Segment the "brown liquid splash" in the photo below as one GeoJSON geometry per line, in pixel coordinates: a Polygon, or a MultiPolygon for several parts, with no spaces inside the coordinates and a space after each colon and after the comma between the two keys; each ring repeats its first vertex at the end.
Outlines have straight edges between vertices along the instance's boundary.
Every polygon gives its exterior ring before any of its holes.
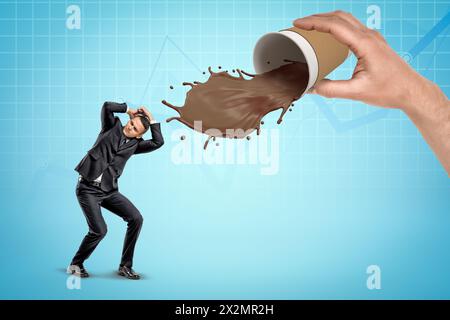
{"type": "Polygon", "coordinates": [[[262,74],[254,75],[245,72],[237,68],[238,77],[231,76],[227,71],[213,72],[209,66],[210,78],[204,83],[196,81],[192,83],[184,82],[183,85],[192,86],[187,93],[185,103],[183,107],[174,106],[163,99],[162,103],[178,112],[180,116],[168,118],[166,122],[177,120],[194,130],[194,121],[201,121],[201,130],[203,134],[209,129],[216,129],[214,133],[207,132],[210,136],[204,144],[205,149],[211,137],[238,138],[243,138],[256,129],[259,136],[261,120],[266,114],[278,109],[283,109],[277,123],[280,124],[284,115],[294,101],[300,98],[306,88],[308,80],[308,69],[305,63],[290,61],[286,60],[288,63],[278,68],[262,74]],[[243,75],[251,78],[246,80],[243,75]],[[231,130],[231,134],[226,130],[231,130]]]}

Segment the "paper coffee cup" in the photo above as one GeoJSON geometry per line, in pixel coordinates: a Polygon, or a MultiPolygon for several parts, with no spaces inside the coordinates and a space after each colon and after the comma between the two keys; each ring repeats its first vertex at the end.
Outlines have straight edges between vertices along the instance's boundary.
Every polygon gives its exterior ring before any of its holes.
{"type": "Polygon", "coordinates": [[[253,57],[254,66],[256,73],[264,73],[286,64],[285,59],[295,61],[304,62],[308,65],[309,77],[306,91],[308,90],[336,68],[343,63],[350,53],[349,48],[336,40],[331,34],[320,32],[314,30],[308,31],[293,27],[282,31],[268,33],[262,36],[257,42],[254,48],[253,57]],[[270,60],[270,64],[266,63],[270,60]]]}

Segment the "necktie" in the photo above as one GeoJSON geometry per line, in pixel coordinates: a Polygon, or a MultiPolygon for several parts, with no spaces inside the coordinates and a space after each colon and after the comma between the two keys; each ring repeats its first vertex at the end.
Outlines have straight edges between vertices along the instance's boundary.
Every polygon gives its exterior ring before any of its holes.
{"type": "Polygon", "coordinates": [[[120,143],[120,146],[123,146],[127,141],[128,143],[128,139],[126,137],[122,136],[122,139],[120,143]]]}

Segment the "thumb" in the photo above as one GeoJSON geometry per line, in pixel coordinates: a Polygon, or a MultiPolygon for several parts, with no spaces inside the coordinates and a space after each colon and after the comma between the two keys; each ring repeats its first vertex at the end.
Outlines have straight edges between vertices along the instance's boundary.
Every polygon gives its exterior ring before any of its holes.
{"type": "Polygon", "coordinates": [[[329,98],[339,98],[350,99],[354,98],[356,92],[355,88],[355,84],[353,79],[347,80],[335,80],[323,79],[316,83],[316,84],[310,92],[310,93],[314,93],[329,98]]]}

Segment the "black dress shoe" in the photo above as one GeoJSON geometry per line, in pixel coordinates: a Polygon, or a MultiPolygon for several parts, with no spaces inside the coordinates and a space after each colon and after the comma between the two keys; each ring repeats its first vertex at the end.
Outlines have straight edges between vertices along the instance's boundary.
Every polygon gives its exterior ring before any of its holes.
{"type": "Polygon", "coordinates": [[[76,265],[72,264],[68,266],[67,271],[68,274],[72,274],[79,277],[84,278],[89,277],[89,275],[83,265],[76,265]]]}
{"type": "Polygon", "coordinates": [[[118,271],[118,275],[125,277],[129,279],[135,280],[139,280],[140,278],[139,274],[136,273],[132,268],[124,266],[120,266],[118,271]]]}

